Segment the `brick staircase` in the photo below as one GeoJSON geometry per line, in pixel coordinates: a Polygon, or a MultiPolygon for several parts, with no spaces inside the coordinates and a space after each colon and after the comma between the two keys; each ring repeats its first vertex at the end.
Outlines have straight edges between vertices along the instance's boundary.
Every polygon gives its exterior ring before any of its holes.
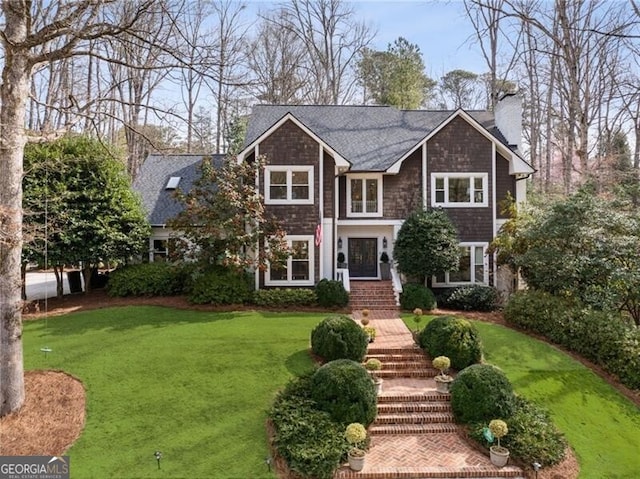
{"type": "Polygon", "coordinates": [[[523,479],[523,471],[517,467],[511,466],[500,468],[491,465],[487,457],[470,448],[454,421],[449,394],[437,393],[433,379],[439,372],[432,368],[430,361],[420,349],[408,346],[396,348],[379,347],[373,344],[369,347],[367,358],[378,358],[384,366],[376,374],[384,379],[382,392],[378,398],[378,416],[368,430],[371,438],[371,443],[363,471],[353,472],[345,465],[336,472],[334,479],[438,479],[451,478],[466,479],[489,478],[493,479],[504,478],[523,479]]]}
{"type": "Polygon", "coordinates": [[[386,310],[397,311],[398,309],[391,281],[350,281],[350,300],[349,304],[352,311],[365,309],[374,310],[386,310]]]}

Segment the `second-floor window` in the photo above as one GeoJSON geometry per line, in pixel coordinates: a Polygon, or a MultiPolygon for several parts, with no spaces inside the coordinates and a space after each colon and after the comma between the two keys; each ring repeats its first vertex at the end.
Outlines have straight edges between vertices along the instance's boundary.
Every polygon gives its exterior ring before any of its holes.
{"type": "Polygon", "coordinates": [[[265,167],[265,204],[313,204],[313,166],[285,166],[275,165],[265,167]]]}
{"type": "Polygon", "coordinates": [[[484,207],[488,206],[488,173],[433,173],[431,176],[431,197],[433,206],[458,207],[484,207]]]}
{"type": "Polygon", "coordinates": [[[348,216],[382,216],[382,175],[363,175],[356,177],[349,177],[347,181],[347,192],[348,216]]]}

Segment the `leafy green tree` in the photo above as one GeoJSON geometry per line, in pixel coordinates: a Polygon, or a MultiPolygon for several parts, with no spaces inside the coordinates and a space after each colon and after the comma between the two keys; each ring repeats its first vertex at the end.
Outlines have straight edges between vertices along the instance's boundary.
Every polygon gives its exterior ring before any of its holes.
{"type": "Polygon", "coordinates": [[[443,107],[448,107],[453,109],[462,108],[471,109],[476,108],[477,104],[481,97],[479,76],[472,72],[458,69],[448,72],[441,78],[440,89],[444,100],[443,107]]]}
{"type": "Polygon", "coordinates": [[[144,251],[150,230],[141,202],[132,190],[124,165],[114,154],[110,147],[94,139],[80,136],[70,136],[50,143],[26,145],[24,158],[25,172],[23,183],[24,230],[27,241],[23,249],[23,262],[32,261],[47,266],[51,264],[56,272],[58,296],[62,294],[62,272],[64,265],[83,265],[85,284],[89,290],[91,270],[101,263],[124,261],[144,251]]]}
{"type": "Polygon", "coordinates": [[[365,97],[371,97],[377,104],[394,106],[401,109],[416,109],[425,104],[436,84],[433,80],[427,77],[424,71],[425,67],[419,47],[400,37],[389,45],[386,51],[364,50],[358,64],[358,72],[360,83],[365,87],[365,97]]]}
{"type": "Polygon", "coordinates": [[[264,158],[259,158],[252,162],[238,162],[234,156],[228,156],[221,167],[214,165],[212,157],[205,157],[200,166],[200,175],[189,192],[176,191],[176,199],[184,205],[182,212],[168,222],[170,227],[182,234],[176,243],[182,257],[199,261],[203,267],[210,265],[220,265],[240,270],[251,268],[265,268],[268,263],[282,263],[289,254],[284,238],[285,232],[277,219],[265,211],[263,196],[255,188],[255,176],[264,168],[264,158]],[[258,244],[263,245],[256,254],[256,248],[258,244]]]}
{"type": "Polygon", "coordinates": [[[571,197],[557,201],[545,208],[540,208],[527,217],[511,222],[509,228],[499,234],[494,246],[498,254],[498,263],[509,264],[513,270],[519,270],[529,286],[559,296],[575,298],[594,308],[624,310],[640,325],[640,218],[636,212],[621,210],[616,203],[602,199],[583,189],[571,197]]]}
{"type": "Polygon", "coordinates": [[[456,229],[445,212],[437,209],[415,211],[405,220],[399,231],[395,242],[393,255],[398,264],[398,268],[402,273],[417,278],[422,282],[431,276],[458,268],[460,259],[460,252],[456,229]]]}

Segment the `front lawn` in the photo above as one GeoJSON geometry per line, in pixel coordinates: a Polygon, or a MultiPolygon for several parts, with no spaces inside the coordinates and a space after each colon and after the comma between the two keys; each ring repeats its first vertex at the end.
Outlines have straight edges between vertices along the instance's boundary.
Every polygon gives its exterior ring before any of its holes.
{"type": "Polygon", "coordinates": [[[184,311],[158,307],[124,307],[91,311],[25,323],[24,352],[26,369],[60,369],[75,375],[83,381],[87,391],[87,423],[82,436],[70,450],[72,478],[115,477],[170,477],[273,478],[265,462],[268,452],[264,425],[266,414],[276,391],[292,377],[311,369],[313,365],[307,353],[310,331],[325,315],[314,314],[236,313],[215,313],[184,311]],[[153,453],[158,450],[164,454],[159,472],[153,453]],[[53,349],[46,359],[40,349],[45,345],[53,349]]]}
{"type": "MultiPolygon", "coordinates": [[[[565,435],[577,454],[581,468],[580,479],[637,479],[640,465],[640,409],[602,379],[580,363],[552,346],[500,325],[473,321],[480,333],[484,346],[486,361],[499,367],[504,371],[519,394],[549,409],[557,426],[565,435]]],[[[413,316],[404,314],[403,319],[409,328],[414,329],[413,316]]]]}

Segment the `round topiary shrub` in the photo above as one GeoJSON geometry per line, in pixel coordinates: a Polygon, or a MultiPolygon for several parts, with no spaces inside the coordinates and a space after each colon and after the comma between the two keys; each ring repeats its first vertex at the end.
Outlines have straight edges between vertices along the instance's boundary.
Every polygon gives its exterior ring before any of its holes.
{"type": "Polygon", "coordinates": [[[433,358],[439,356],[446,356],[450,358],[451,365],[454,369],[461,370],[473,364],[479,363],[482,359],[482,346],[478,331],[473,324],[464,319],[450,316],[442,316],[434,319],[420,332],[419,339],[420,346],[433,358]]]}
{"type": "Polygon", "coordinates": [[[361,364],[348,359],[340,359],[328,363],[319,368],[311,378],[312,388],[311,398],[317,403],[319,409],[329,413],[334,421],[346,424],[353,423],[360,423],[366,426],[372,423],[376,416],[377,408],[377,397],[374,384],[369,374],[361,364]]]}
{"type": "Polygon", "coordinates": [[[457,421],[463,423],[487,421],[497,418],[509,418],[513,412],[516,399],[511,384],[503,372],[494,366],[486,364],[477,364],[469,367],[460,372],[450,386],[452,410],[457,421]]]}
{"type": "Polygon", "coordinates": [[[322,321],[312,330],[311,337],[311,345],[313,353],[321,357],[327,361],[332,361],[338,359],[349,359],[359,362],[363,360],[366,353],[368,342],[368,337],[364,330],[359,326],[350,318],[346,316],[336,316],[326,318],[322,321]]]}
{"type": "Polygon", "coordinates": [[[413,283],[403,284],[403,291],[400,297],[401,309],[412,311],[417,308],[424,310],[433,310],[436,306],[436,300],[435,296],[431,290],[423,285],[413,283]]]}

